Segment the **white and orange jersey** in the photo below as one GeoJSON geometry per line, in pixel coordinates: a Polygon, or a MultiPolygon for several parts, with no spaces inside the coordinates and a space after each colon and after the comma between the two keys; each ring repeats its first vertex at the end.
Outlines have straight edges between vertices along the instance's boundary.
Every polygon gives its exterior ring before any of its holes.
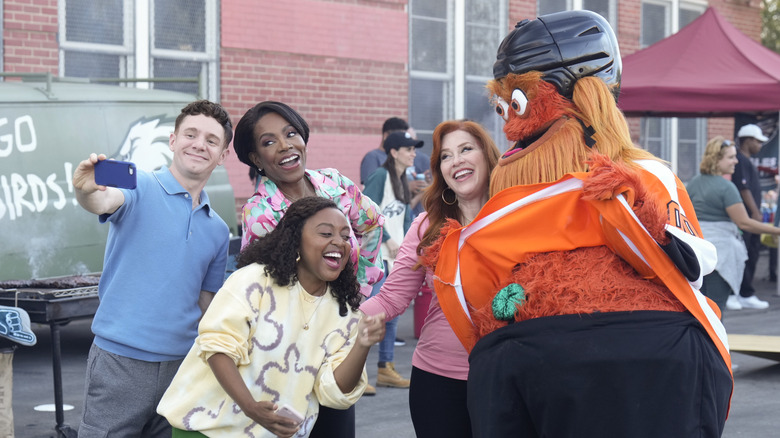
{"type": "Polygon", "coordinates": [[[482,308],[490,302],[517,265],[536,253],[607,245],[628,262],[644,277],[664,284],[705,328],[730,368],[727,337],[716,306],[697,290],[702,276],[712,271],[717,259],[715,248],[704,240],[690,200],[682,183],[662,163],[649,160],[638,162],[641,168],[637,173],[645,189],[656,196],[656,204],[667,209],[666,232],[688,244],[695,254],[694,263],[698,263],[699,279],[689,280],[683,275],[635,215],[628,200],[633,198],[630,187],[608,200],[583,200],[583,183],[589,173],[571,173],[556,182],[512,187],[493,195],[470,225],[450,232],[442,244],[435,272],[434,285],[440,304],[459,339],[470,352],[475,342],[470,311],[482,308]]]}

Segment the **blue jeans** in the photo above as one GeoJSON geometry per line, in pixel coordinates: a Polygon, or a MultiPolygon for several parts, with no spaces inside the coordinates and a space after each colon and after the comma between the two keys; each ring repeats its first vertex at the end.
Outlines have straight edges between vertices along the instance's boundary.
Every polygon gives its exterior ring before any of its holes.
{"type": "MultiPolygon", "coordinates": [[[[379,349],[378,362],[393,362],[394,354],[394,350],[398,320],[399,316],[392,319],[386,322],[386,332],[383,340],[379,342],[379,349]]],[[[371,294],[372,297],[378,294],[388,275],[389,275],[387,262],[384,262],[385,270],[385,276],[378,282],[374,284],[371,294]]]]}

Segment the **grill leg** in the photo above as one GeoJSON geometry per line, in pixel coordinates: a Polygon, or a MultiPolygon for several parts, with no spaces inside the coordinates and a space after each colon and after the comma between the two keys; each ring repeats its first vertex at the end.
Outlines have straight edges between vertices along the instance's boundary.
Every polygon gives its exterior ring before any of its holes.
{"type": "Polygon", "coordinates": [[[61,348],[60,324],[53,322],[50,325],[52,344],[52,356],[53,376],[55,403],[55,407],[56,429],[58,434],[58,438],[75,438],[78,434],[69,426],[64,424],[63,392],[62,385],[61,348]]]}

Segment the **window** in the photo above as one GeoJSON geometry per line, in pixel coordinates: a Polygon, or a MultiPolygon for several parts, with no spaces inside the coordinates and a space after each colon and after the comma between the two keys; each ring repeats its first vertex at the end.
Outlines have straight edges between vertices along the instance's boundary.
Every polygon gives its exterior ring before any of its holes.
{"type": "MultiPolygon", "coordinates": [[[[682,181],[686,182],[697,174],[703,148],[706,143],[706,118],[659,118],[643,117],[641,121],[640,143],[642,147],[659,157],[670,162],[673,170],[682,181]]],[[[641,10],[641,33],[640,40],[643,48],[653,44],[674,33],[697,18],[705,11],[708,4],[698,1],[664,0],[643,0],[641,10]]]]}
{"type": "Polygon", "coordinates": [[[687,182],[699,173],[699,165],[704,147],[699,147],[700,141],[702,145],[706,144],[706,119],[688,118],[681,118],[677,120],[678,141],[677,148],[677,159],[675,165],[675,172],[681,180],[687,182]]]}
{"type": "Polygon", "coordinates": [[[177,82],[139,83],[138,87],[149,87],[181,91],[216,99],[218,95],[217,59],[218,41],[217,23],[218,15],[216,0],[104,0],[97,2],[90,0],[59,0],[60,26],[60,71],[66,76],[93,78],[199,78],[202,87],[199,91],[197,82],[177,82]]]}
{"type": "Polygon", "coordinates": [[[459,118],[469,118],[482,124],[500,145],[504,136],[501,129],[503,124],[490,105],[485,85],[492,77],[492,68],[498,46],[509,30],[507,26],[507,0],[410,0],[410,125],[414,127],[420,139],[426,141],[426,150],[431,144],[431,138],[434,128],[444,120],[459,118]]]}
{"type": "Polygon", "coordinates": [[[130,77],[127,72],[132,70],[132,39],[129,31],[132,18],[132,11],[128,9],[122,0],[108,0],[96,3],[89,0],[62,0],[60,4],[60,25],[61,43],[60,70],[64,76],[99,78],[107,78],[130,77]]]}
{"type": "Polygon", "coordinates": [[[551,13],[569,10],[589,10],[597,13],[606,18],[615,31],[617,22],[616,15],[617,8],[616,5],[616,0],[538,0],[537,4],[538,15],[543,15],[551,13]]]}
{"type": "MultiPolygon", "coordinates": [[[[151,75],[158,78],[185,77],[199,77],[209,89],[215,91],[214,95],[209,94],[215,101],[218,97],[216,91],[218,87],[217,45],[218,37],[216,0],[154,0],[153,17],[154,28],[152,33],[151,56],[152,60],[151,75]]],[[[191,92],[197,84],[165,83],[155,87],[180,91],[191,92]]]]}
{"type": "Polygon", "coordinates": [[[674,33],[697,18],[703,13],[707,6],[706,3],[699,2],[695,3],[676,0],[645,0],[642,4],[641,12],[642,16],[641,22],[642,26],[641,39],[641,44],[643,48],[655,43],[668,36],[674,33]]]}

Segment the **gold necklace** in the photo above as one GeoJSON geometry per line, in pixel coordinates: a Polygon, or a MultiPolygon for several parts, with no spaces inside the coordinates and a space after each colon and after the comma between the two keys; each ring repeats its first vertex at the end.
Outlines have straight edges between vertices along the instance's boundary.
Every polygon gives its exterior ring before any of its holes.
{"type": "Polygon", "coordinates": [[[315,196],[316,192],[312,195],[313,194],[309,194],[309,189],[308,184],[304,184],[304,191],[302,196],[298,197],[293,197],[291,196],[281,188],[282,187],[277,185],[277,186],[287,200],[291,203],[293,203],[302,198],[310,196],[315,196]]]}
{"type": "MultiPolygon", "coordinates": [[[[304,330],[309,330],[309,324],[313,318],[321,303],[325,294],[323,293],[322,295],[318,296],[315,300],[317,303],[313,311],[304,324],[303,327],[304,330]]],[[[306,296],[313,296],[306,292],[304,288],[299,284],[299,288],[301,296],[300,302],[301,312],[305,319],[305,313],[303,305],[304,301],[311,303],[315,301],[309,301],[306,296]]],[[[325,286],[327,288],[327,282],[325,286]]]]}

